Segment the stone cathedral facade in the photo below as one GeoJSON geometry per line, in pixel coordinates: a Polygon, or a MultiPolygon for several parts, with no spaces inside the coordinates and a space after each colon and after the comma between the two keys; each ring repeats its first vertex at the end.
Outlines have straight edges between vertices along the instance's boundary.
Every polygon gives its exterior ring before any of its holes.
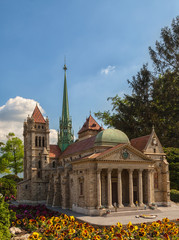
{"type": "Polygon", "coordinates": [[[57,145],[49,145],[49,120],[44,118],[37,105],[31,115],[24,123],[24,180],[18,184],[18,191],[17,198],[19,202],[30,203],[44,203],[51,206],[58,206],[86,214],[93,215],[97,215],[101,214],[102,208],[113,209],[116,205],[119,212],[121,208],[129,207],[134,208],[136,200],[140,206],[154,204],[168,206],[170,205],[170,192],[169,169],[167,159],[160,142],[153,127],[149,135],[129,140],[126,134],[119,130],[115,129],[103,129],[95,120],[91,115],[87,118],[82,127],[78,133],[78,139],[74,142],[72,127],[72,121],[69,114],[66,73],[66,65],[64,65],[64,83],[62,115],[59,125],[58,141],[57,145]]]}

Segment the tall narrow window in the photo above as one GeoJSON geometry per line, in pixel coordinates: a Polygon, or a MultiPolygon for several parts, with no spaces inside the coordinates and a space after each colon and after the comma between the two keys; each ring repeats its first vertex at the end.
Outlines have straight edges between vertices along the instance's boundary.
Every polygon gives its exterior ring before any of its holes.
{"type": "Polygon", "coordinates": [[[80,182],[80,195],[83,195],[83,182],[80,182]]]}
{"type": "Polygon", "coordinates": [[[38,163],[38,168],[41,169],[41,160],[39,160],[38,163]]]}
{"type": "Polygon", "coordinates": [[[36,135],[35,140],[35,145],[37,148],[38,144],[38,137],[36,135]]]}
{"type": "Polygon", "coordinates": [[[39,147],[41,147],[41,137],[39,137],[39,147]]]}
{"type": "Polygon", "coordinates": [[[38,171],[38,178],[41,178],[41,173],[42,172],[38,171]]]}
{"type": "Polygon", "coordinates": [[[45,138],[43,136],[42,141],[42,145],[44,148],[45,144],[45,138]]]}
{"type": "Polygon", "coordinates": [[[53,168],[57,167],[56,166],[56,162],[54,160],[52,164],[53,168]]]}

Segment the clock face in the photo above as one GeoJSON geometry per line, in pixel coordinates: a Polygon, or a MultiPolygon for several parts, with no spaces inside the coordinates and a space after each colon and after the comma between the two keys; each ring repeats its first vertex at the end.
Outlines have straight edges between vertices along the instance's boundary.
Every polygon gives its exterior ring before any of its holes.
{"type": "Polygon", "coordinates": [[[129,156],[129,154],[127,150],[125,150],[127,149],[123,150],[122,155],[124,159],[127,159],[129,156]]]}

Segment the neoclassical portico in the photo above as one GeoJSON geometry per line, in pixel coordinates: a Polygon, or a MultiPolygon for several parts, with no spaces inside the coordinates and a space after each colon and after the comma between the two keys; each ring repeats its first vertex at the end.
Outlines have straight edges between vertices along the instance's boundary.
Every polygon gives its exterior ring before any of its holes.
{"type": "Polygon", "coordinates": [[[102,201],[104,204],[104,199],[102,199],[104,195],[102,191],[102,189],[107,192],[107,198],[106,205],[109,209],[113,207],[114,203],[112,196],[116,193],[114,193],[115,189],[112,188],[112,181],[116,182],[117,184],[117,202],[116,203],[118,208],[122,208],[125,206],[133,207],[135,206],[135,202],[137,201],[139,206],[143,206],[144,204],[144,190],[143,192],[144,184],[144,180],[145,182],[145,189],[147,189],[147,192],[145,194],[145,202],[146,204],[150,204],[152,203],[153,189],[152,185],[153,179],[153,170],[150,168],[146,169],[138,168],[140,169],[135,169],[129,168],[131,169],[121,168],[114,169],[110,168],[108,169],[104,168],[100,168],[102,169],[97,169],[97,208],[100,209],[102,205],[102,201]],[[134,179],[133,175],[134,171],[137,172],[137,180],[135,179],[137,185],[135,190],[137,194],[136,195],[134,200],[134,179]],[[105,185],[106,186],[102,188],[102,175],[105,175],[107,180],[105,185]],[[123,193],[123,189],[126,187],[125,192],[127,188],[128,194],[124,193],[128,196],[128,201],[126,201],[126,197],[124,200],[123,198],[124,194],[123,193]],[[128,173],[128,179],[125,179],[122,175],[123,172],[128,173]],[[124,186],[123,182],[125,181],[128,182],[128,187],[124,186]],[[117,176],[116,174],[117,171],[117,176]]]}

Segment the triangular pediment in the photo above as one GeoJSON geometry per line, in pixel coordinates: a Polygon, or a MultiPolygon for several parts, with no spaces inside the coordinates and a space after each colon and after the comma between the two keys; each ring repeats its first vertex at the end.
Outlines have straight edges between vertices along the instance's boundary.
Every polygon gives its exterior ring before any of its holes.
{"type": "Polygon", "coordinates": [[[151,153],[149,154],[156,153],[164,153],[163,149],[158,137],[157,136],[154,129],[153,129],[151,134],[145,147],[143,151],[145,153],[151,153]]]}
{"type": "Polygon", "coordinates": [[[134,148],[129,144],[121,144],[119,145],[114,147],[100,154],[96,159],[99,160],[117,161],[133,162],[135,161],[138,162],[153,162],[155,161],[148,157],[146,155],[134,148]]]}

